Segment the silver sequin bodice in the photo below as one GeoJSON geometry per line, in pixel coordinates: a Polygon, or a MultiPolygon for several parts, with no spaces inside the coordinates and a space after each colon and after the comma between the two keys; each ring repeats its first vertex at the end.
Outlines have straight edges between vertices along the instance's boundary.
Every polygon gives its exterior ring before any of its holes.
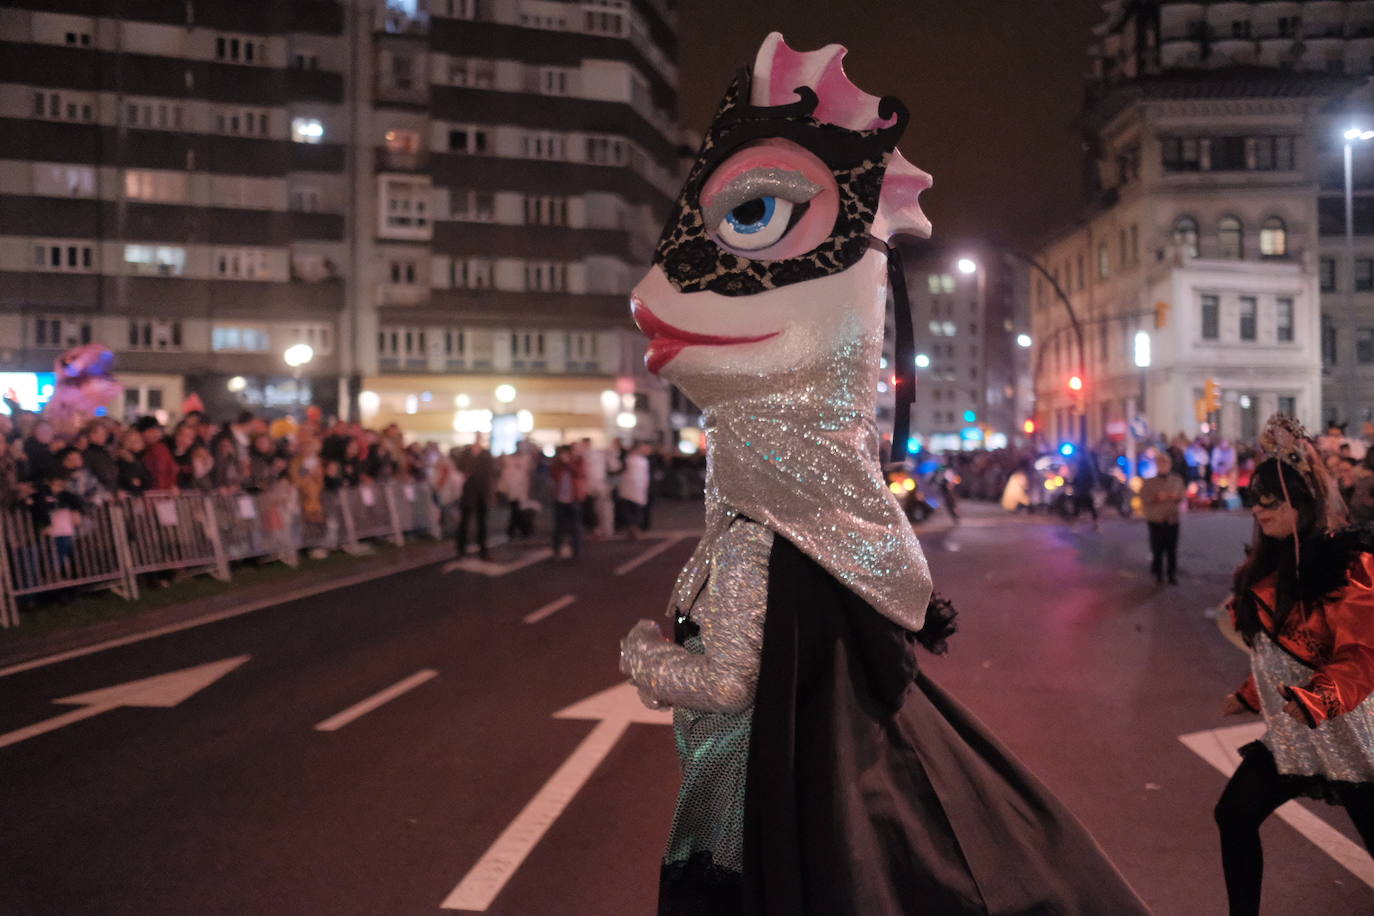
{"type": "Polygon", "coordinates": [[[1280,685],[1304,685],[1311,679],[1312,670],[1285,652],[1265,633],[1254,641],[1251,663],[1263,715],[1268,729],[1263,741],[1273,755],[1279,772],[1288,775],[1317,776],[1340,782],[1374,782],[1374,694],[1348,713],[1327,719],[1314,729],[1284,713],[1285,700],[1278,690],[1280,685]]]}

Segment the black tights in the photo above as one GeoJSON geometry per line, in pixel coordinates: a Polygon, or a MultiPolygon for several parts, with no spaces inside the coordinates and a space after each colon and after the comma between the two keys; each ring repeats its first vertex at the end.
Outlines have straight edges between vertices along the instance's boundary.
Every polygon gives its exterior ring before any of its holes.
{"type": "MultiPolygon", "coordinates": [[[[1272,757],[1266,751],[1248,753],[1229,781],[1215,809],[1215,816],[1221,835],[1222,859],[1231,916],[1255,916],[1259,913],[1263,865],[1263,855],[1259,831],[1260,825],[1279,806],[1300,794],[1297,788],[1281,779],[1272,757]]],[[[1345,807],[1367,849],[1374,853],[1374,784],[1364,784],[1346,794],[1345,807]]]]}

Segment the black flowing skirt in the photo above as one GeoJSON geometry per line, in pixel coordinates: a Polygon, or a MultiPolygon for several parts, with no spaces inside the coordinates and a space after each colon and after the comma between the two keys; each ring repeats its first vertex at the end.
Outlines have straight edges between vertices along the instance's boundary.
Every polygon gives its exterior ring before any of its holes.
{"type": "Polygon", "coordinates": [[[1059,916],[1130,916],[1149,912],[1081,824],[964,708],[916,668],[913,635],[884,618],[781,536],[776,536],[770,563],[770,594],[746,780],[744,873],[723,872],[706,859],[665,868],[660,881],[660,916],[804,916],[904,916],[908,914],[1051,914],[1059,916]]]}

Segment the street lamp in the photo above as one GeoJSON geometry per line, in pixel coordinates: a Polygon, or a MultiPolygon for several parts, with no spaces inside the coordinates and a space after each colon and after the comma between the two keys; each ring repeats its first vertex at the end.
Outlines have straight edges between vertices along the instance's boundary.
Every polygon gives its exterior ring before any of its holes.
{"type": "Polygon", "coordinates": [[[1019,348],[1028,349],[1032,346],[1033,341],[1029,334],[1022,333],[1017,336],[1016,341],[1019,348]]]}
{"type": "MultiPolygon", "coordinates": [[[[1346,320],[1351,320],[1354,316],[1354,284],[1355,286],[1353,227],[1353,146],[1356,141],[1364,142],[1374,139],[1374,130],[1367,130],[1352,125],[1344,133],[1344,204],[1345,226],[1345,247],[1346,261],[1350,271],[1346,294],[1346,320]]],[[[1353,373],[1355,368],[1351,365],[1346,371],[1353,373]]],[[[1346,390],[1353,390],[1353,385],[1346,390]]]]}
{"type": "Polygon", "coordinates": [[[928,355],[921,353],[923,354],[917,354],[914,358],[914,365],[918,368],[928,368],[930,365],[930,359],[928,355]]]}
{"type": "Polygon", "coordinates": [[[975,261],[967,257],[963,257],[958,260],[956,266],[959,272],[966,275],[972,274],[976,272],[978,268],[975,261]]]}
{"type": "Polygon", "coordinates": [[[283,357],[286,364],[294,370],[298,370],[313,360],[314,350],[308,343],[298,343],[284,350],[283,357]]]}
{"type": "Polygon", "coordinates": [[[508,404],[514,401],[517,396],[517,392],[514,386],[507,384],[503,384],[496,387],[494,394],[496,400],[504,404],[508,404]]]}

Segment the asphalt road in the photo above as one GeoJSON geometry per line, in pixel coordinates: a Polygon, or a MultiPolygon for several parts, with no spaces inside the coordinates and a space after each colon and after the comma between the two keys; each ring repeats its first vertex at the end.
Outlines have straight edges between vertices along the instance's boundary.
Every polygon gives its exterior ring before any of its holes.
{"type": "MultiPolygon", "coordinates": [[[[496,553],[506,575],[433,566],[0,678],[0,914],[438,914],[460,885],[489,895],[493,915],[652,913],[658,860],[677,785],[671,735],[662,724],[614,720],[624,708],[608,701],[611,719],[554,718],[555,713],[617,685],[617,640],[636,618],[657,616],[693,538],[589,544],[579,564],[557,563],[508,546],[496,553]],[[221,661],[173,705],[164,682],[119,694],[83,694],[221,661]],[[62,715],[85,717],[37,735],[34,727],[62,715]]],[[[1226,777],[1178,738],[1238,723],[1218,718],[1219,698],[1243,679],[1247,664],[1203,612],[1220,599],[1249,529],[1243,516],[1196,516],[1185,519],[1182,586],[1157,589],[1145,573],[1144,525],[1112,519],[1099,533],[1043,521],[1012,520],[985,509],[956,530],[936,521],[920,532],[939,586],[962,613],[951,656],[926,661],[926,669],[988,724],[1083,820],[1158,914],[1217,914],[1225,911],[1211,810],[1226,777]]],[[[1374,889],[1287,822],[1266,824],[1267,914],[1374,913],[1374,889]]],[[[1308,807],[1343,838],[1354,838],[1342,811],[1308,807]]]]}

